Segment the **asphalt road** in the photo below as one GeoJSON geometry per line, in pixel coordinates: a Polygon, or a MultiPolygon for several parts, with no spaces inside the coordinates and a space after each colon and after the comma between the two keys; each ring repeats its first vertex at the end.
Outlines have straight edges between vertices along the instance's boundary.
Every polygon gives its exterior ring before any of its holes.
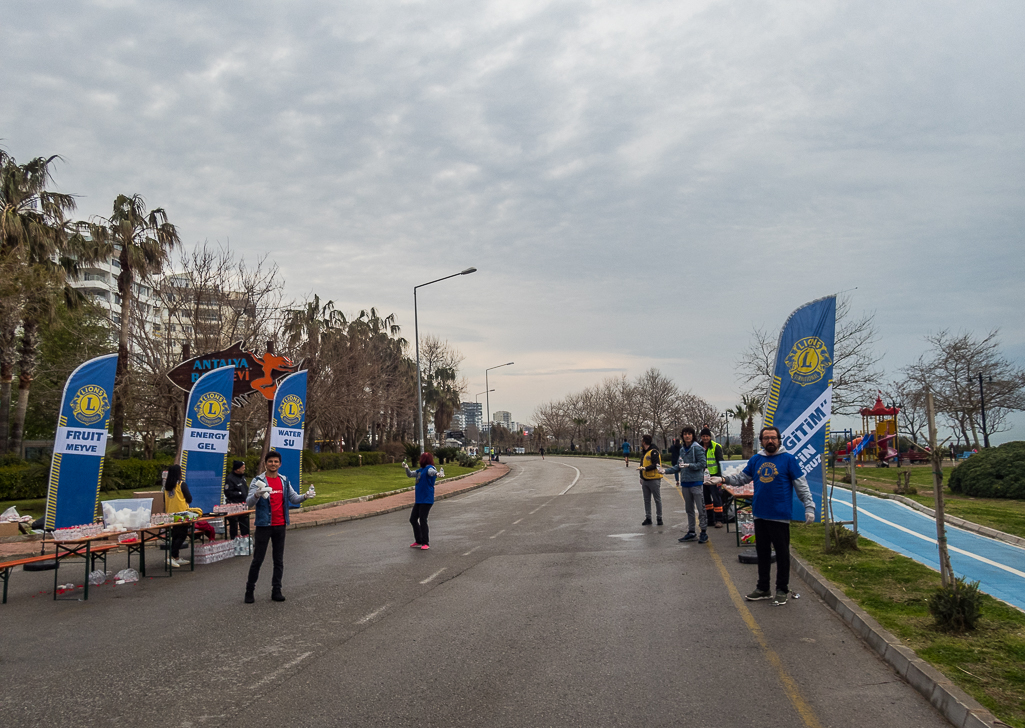
{"type": "Polygon", "coordinates": [[[679,492],[665,485],[666,527],[640,527],[643,511],[636,471],[607,460],[512,458],[510,475],[492,485],[437,504],[431,514],[432,550],[413,552],[407,511],[287,534],[284,604],[271,602],[267,559],[254,606],[241,603],[248,559],[238,558],[130,586],[95,588],[88,602],[51,602],[52,574],[15,574],[10,603],[0,608],[0,714],[8,725],[114,726],[278,725],[321,726],[871,726],[947,726],[943,718],[875,656],[796,578],[791,585],[802,596],[779,608],[768,602],[746,604],[738,597],[754,588],[755,567],[738,563],[733,533],[712,529],[709,545],[677,543],[685,517],[679,492]]]}

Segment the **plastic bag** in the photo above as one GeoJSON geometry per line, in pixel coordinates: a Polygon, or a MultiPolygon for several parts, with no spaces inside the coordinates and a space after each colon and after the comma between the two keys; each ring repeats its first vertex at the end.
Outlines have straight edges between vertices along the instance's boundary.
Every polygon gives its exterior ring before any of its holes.
{"type": "Polygon", "coordinates": [[[107,571],[99,570],[94,570],[89,575],[88,580],[91,585],[97,586],[105,583],[108,577],[107,571]]]}
{"type": "Polygon", "coordinates": [[[130,583],[139,581],[139,574],[135,569],[127,568],[118,572],[115,577],[119,582],[130,583]]]}
{"type": "Polygon", "coordinates": [[[11,506],[4,511],[0,516],[0,522],[11,520],[18,520],[20,517],[15,506],[11,506]]]}

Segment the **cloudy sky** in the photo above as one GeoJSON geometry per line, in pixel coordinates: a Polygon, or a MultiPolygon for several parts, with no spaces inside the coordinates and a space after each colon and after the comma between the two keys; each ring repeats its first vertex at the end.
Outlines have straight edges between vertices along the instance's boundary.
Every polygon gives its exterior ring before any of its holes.
{"type": "MultiPolygon", "coordinates": [[[[923,334],[941,329],[1000,330],[1005,355],[1025,365],[1025,323],[1022,288],[1025,217],[1025,5],[1017,0],[964,2],[522,1],[203,2],[7,0],[0,16],[0,144],[18,160],[59,153],[58,188],[78,195],[80,216],[108,214],[115,195],[141,193],[150,205],[164,207],[186,243],[225,242],[248,257],[268,253],[282,269],[290,297],[316,293],[350,313],[369,306],[394,314],[412,339],[413,286],[474,265],[480,272],[419,291],[420,330],[446,338],[462,352],[471,395],[484,390],[484,368],[514,359],[516,365],[493,372],[491,405],[527,422],[536,405],[622,372],[633,378],[652,365],[720,407],[737,402],[735,362],[755,326],[777,330],[791,310],[811,298],[851,288],[855,313],[875,313],[886,371],[893,374],[924,351],[923,334]]],[[[1024,417],[1000,440],[1025,437],[1024,417]]]]}

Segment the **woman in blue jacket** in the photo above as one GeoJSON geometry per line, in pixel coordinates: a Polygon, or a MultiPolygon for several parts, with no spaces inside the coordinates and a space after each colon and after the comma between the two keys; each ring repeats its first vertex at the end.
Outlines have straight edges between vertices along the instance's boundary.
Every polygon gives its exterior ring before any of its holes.
{"type": "Polygon", "coordinates": [[[428,514],[434,502],[434,488],[438,473],[434,465],[433,454],[426,452],[420,456],[418,470],[412,470],[403,462],[407,477],[416,477],[415,490],[415,500],[410,519],[414,534],[414,542],[409,547],[424,550],[429,549],[429,539],[428,514]]]}

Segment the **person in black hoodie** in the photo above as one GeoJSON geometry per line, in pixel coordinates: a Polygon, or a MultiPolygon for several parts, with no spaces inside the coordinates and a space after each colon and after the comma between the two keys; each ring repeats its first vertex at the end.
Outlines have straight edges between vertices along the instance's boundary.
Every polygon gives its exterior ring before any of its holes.
{"type": "MultiPolygon", "coordinates": [[[[246,503],[249,487],[245,475],[246,466],[244,461],[234,459],[231,472],[227,475],[224,488],[225,502],[242,504],[246,503]]],[[[238,516],[229,516],[228,521],[230,538],[235,539],[241,532],[241,536],[250,536],[249,515],[240,515],[238,516]]]]}

